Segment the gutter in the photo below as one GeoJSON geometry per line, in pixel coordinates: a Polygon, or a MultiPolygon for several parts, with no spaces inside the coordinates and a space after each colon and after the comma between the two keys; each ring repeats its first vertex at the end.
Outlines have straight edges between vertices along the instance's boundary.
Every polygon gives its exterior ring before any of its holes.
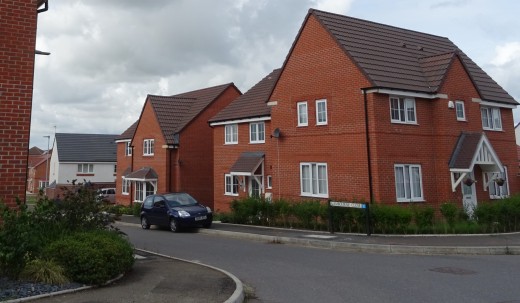
{"type": "Polygon", "coordinates": [[[372,179],[371,160],[370,143],[369,130],[368,111],[367,88],[362,88],[363,95],[364,99],[364,103],[365,125],[366,140],[367,154],[367,160],[368,172],[369,186],[370,200],[370,204],[374,204],[373,183],[372,179]]]}

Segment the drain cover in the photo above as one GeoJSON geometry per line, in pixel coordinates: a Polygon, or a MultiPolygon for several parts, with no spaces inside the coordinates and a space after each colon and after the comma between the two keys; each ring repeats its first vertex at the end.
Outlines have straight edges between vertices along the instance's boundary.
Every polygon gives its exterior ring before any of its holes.
{"type": "Polygon", "coordinates": [[[478,273],[475,271],[470,270],[461,268],[453,267],[440,267],[436,268],[433,268],[428,270],[435,272],[451,274],[458,275],[470,275],[478,273]]]}

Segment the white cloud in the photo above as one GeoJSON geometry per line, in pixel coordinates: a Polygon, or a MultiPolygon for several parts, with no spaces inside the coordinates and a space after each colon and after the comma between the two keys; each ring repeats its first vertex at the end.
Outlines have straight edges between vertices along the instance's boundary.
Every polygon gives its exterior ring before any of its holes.
{"type": "Polygon", "coordinates": [[[496,54],[495,58],[490,62],[497,67],[511,64],[520,63],[520,42],[510,42],[502,45],[498,45],[495,49],[496,54]]]}
{"type": "Polygon", "coordinates": [[[314,4],[314,8],[325,11],[340,14],[346,14],[349,10],[354,0],[312,0],[314,1],[310,1],[314,4]]]}

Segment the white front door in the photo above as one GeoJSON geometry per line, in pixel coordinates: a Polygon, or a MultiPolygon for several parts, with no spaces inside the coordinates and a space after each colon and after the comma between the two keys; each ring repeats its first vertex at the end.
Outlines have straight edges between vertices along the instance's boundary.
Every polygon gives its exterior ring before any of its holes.
{"type": "MultiPolygon", "coordinates": [[[[475,209],[477,205],[476,192],[476,183],[473,183],[473,184],[469,186],[462,182],[463,205],[464,209],[466,212],[470,217],[470,219],[473,215],[474,209],[475,209]]],[[[468,174],[468,178],[470,178],[474,180],[474,175],[472,174],[468,174]]]]}

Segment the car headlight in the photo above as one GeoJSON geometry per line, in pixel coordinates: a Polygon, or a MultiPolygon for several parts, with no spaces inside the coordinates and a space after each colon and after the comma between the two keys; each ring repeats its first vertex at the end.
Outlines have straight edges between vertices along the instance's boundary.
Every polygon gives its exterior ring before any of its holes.
{"type": "Polygon", "coordinates": [[[186,217],[190,217],[190,215],[187,211],[181,210],[179,211],[178,212],[179,216],[184,218],[186,217]]]}
{"type": "Polygon", "coordinates": [[[206,209],[208,213],[212,213],[212,211],[210,207],[206,207],[206,209]]]}

